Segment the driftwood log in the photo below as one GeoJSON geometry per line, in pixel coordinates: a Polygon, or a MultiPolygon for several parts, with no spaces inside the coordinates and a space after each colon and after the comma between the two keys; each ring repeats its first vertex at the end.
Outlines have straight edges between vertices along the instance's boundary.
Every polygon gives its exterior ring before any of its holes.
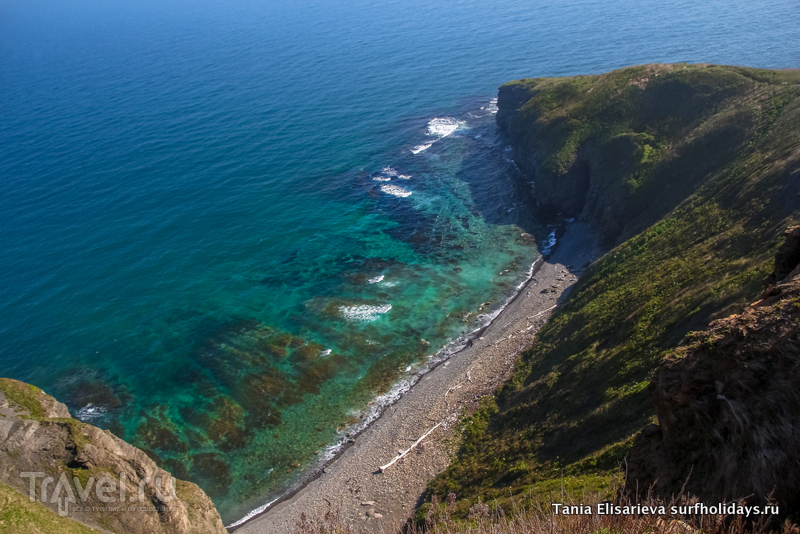
{"type": "Polygon", "coordinates": [[[401,452],[397,457],[387,464],[379,467],[379,471],[383,472],[398,461],[403,458],[409,453],[437,428],[442,425],[445,421],[442,421],[430,429],[426,432],[406,450],[401,452]]]}

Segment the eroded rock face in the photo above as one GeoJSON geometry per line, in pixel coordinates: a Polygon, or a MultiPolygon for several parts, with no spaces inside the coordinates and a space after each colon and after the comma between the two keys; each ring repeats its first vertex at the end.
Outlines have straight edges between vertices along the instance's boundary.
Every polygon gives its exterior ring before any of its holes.
{"type": "Polygon", "coordinates": [[[785,240],[777,252],[775,260],[775,269],[771,275],[767,279],[767,285],[778,283],[788,278],[792,278],[800,273],[800,226],[792,226],[787,229],[784,234],[785,240]]]}
{"type": "MultiPolygon", "coordinates": [[[[627,461],[626,491],[641,498],[652,488],[654,494],[668,499],[682,491],[710,502],[744,499],[764,504],[770,497],[780,505],[780,512],[797,520],[800,516],[800,357],[800,272],[788,277],[778,272],[774,278],[781,282],[765,291],[765,298],[755,303],[743,313],[713,322],[706,331],[690,333],[679,348],[664,360],[649,387],[657,410],[659,425],[649,425],[637,436],[627,461]]],[[[795,229],[790,229],[776,265],[776,271],[793,272],[797,266],[783,261],[790,240],[796,239],[795,229]]]]}
{"type": "Polygon", "coordinates": [[[719,172],[736,159],[757,133],[759,121],[741,102],[758,87],[753,79],[733,68],[704,65],[652,64],[622,69],[595,76],[524,79],[508,83],[499,88],[497,123],[512,145],[514,162],[533,186],[539,214],[577,218],[592,224],[603,244],[611,248],[649,227],[678,206],[710,177],[719,172]]]}
{"type": "Polygon", "coordinates": [[[175,479],[167,472],[160,468],[143,452],[110,433],[71,418],[66,406],[31,385],[7,379],[0,379],[0,480],[27,495],[31,494],[53,510],[95,528],[118,533],[226,533],[214,504],[200,488],[193,484],[175,479]]]}

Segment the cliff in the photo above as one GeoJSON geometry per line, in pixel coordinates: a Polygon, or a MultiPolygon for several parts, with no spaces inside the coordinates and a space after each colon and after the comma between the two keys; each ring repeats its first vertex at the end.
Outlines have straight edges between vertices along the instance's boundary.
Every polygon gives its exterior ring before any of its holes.
{"type": "Polygon", "coordinates": [[[541,210],[591,223],[610,252],[586,268],[577,284],[522,357],[511,380],[466,423],[462,445],[450,468],[430,485],[430,494],[457,496],[457,513],[466,513],[476,500],[510,507],[510,494],[538,495],[546,502],[553,493],[580,498],[584,491],[611,498],[621,483],[619,466],[632,446],[635,435],[656,418],[647,390],[656,368],[688,332],[705,328],[712,321],[743,311],[761,294],[784,229],[800,220],[800,73],[720,66],[675,64],[632,67],[595,76],[525,79],[500,87],[498,121],[513,147],[515,161],[531,182],[541,210]]]}
{"type": "Polygon", "coordinates": [[[796,100],[798,73],[721,66],[658,64],[627,68],[597,76],[526,79],[503,85],[499,91],[497,122],[510,137],[517,165],[535,181],[535,195],[542,209],[568,217],[580,217],[595,224],[605,245],[616,245],[646,229],[682,203],[703,184],[726,169],[768,131],[785,107],[796,100]]]}
{"type": "Polygon", "coordinates": [[[194,484],[177,480],[160,468],[143,452],[110,433],[71,418],[66,407],[34,386],[8,379],[0,379],[0,491],[3,495],[3,532],[25,532],[46,527],[48,532],[82,532],[80,523],[105,532],[128,533],[226,533],[215,506],[202,490],[194,484]],[[29,500],[30,496],[57,514],[51,513],[29,500]],[[24,495],[21,502],[10,487],[24,495]]]}
{"type": "Polygon", "coordinates": [[[800,518],[800,392],[797,387],[800,382],[800,227],[792,227],[786,233],[787,240],[779,250],[765,297],[738,314],[712,322],[706,330],[689,333],[678,348],[669,354],[656,372],[648,388],[658,415],[658,425],[649,425],[637,436],[627,461],[626,491],[641,498],[649,491],[666,499],[683,491],[709,502],[745,499],[762,505],[771,500],[779,505],[782,514],[800,518]]]}

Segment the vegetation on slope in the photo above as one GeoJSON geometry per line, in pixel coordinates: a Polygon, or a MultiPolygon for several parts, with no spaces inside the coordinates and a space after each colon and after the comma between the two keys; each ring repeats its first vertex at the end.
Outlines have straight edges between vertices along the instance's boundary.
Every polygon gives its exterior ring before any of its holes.
{"type": "Polygon", "coordinates": [[[684,491],[700,497],[706,502],[727,502],[742,499],[762,505],[772,502],[779,505],[778,518],[800,519],[800,447],[796,430],[800,425],[800,294],[800,227],[793,227],[787,233],[789,237],[776,257],[776,265],[782,259],[791,260],[793,274],[784,278],[779,271],[773,279],[781,283],[765,290],[764,297],[743,312],[712,322],[708,329],[688,334],[679,346],[659,366],[649,388],[658,416],[659,425],[649,425],[636,437],[627,461],[626,491],[632,496],[643,497],[647,494],[666,497],[684,491]]]}
{"type": "Polygon", "coordinates": [[[31,503],[27,496],[0,482],[0,532],[11,534],[88,534],[95,531],[67,517],[61,517],[37,501],[31,503]]]}
{"type": "Polygon", "coordinates": [[[706,327],[710,320],[738,311],[758,296],[784,228],[800,215],[800,73],[731,67],[674,65],[635,67],[598,76],[518,81],[501,88],[499,124],[509,132],[519,166],[536,181],[535,191],[543,206],[596,223],[605,242],[618,245],[588,268],[564,305],[560,307],[519,363],[512,379],[465,424],[464,441],[450,468],[430,484],[431,495],[457,494],[456,514],[464,514],[479,499],[486,503],[506,505],[510,494],[527,493],[547,497],[590,490],[611,493],[619,486],[614,478],[636,432],[654,419],[654,408],[645,389],[663,356],[690,330],[706,327]]]}

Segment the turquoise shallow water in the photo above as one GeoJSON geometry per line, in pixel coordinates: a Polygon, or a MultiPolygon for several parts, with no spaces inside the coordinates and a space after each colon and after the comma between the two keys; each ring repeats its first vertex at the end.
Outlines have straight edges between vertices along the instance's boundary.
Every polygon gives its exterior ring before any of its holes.
{"type": "Polygon", "coordinates": [[[330,451],[348,425],[359,425],[374,414],[373,400],[432,360],[428,357],[493,314],[524,277],[549,231],[534,221],[529,186],[518,176],[493,123],[492,99],[499,84],[518,77],[594,73],[637,63],[660,61],[699,61],[769,67],[799,67],[798,3],[793,1],[619,2],[344,2],[73,2],[1,0],[0,13],[0,374],[32,382],[67,402],[75,415],[111,430],[143,448],[179,476],[198,482],[213,498],[227,523],[280,494],[330,451]]]}

